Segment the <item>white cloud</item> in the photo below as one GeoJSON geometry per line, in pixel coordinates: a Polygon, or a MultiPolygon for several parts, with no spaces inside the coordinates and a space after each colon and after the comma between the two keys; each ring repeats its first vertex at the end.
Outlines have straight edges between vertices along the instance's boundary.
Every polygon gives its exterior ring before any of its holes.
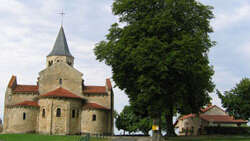
{"type": "Polygon", "coordinates": [[[249,53],[250,55],[250,42],[245,42],[247,43],[243,43],[243,44],[238,46],[235,50],[236,53],[240,55],[238,56],[241,56],[245,58],[247,60],[249,60],[250,58],[249,53]]]}
{"type": "Polygon", "coordinates": [[[217,83],[217,88],[221,91],[229,90],[229,89],[233,88],[236,83],[240,81],[238,80],[242,79],[233,73],[235,72],[230,71],[230,68],[223,66],[215,66],[215,73],[213,79],[215,82],[216,85],[217,83]]]}
{"type": "Polygon", "coordinates": [[[248,3],[246,3],[240,7],[237,7],[237,9],[233,11],[229,11],[227,12],[223,11],[217,14],[215,19],[212,23],[212,25],[215,29],[215,31],[229,27],[232,27],[232,25],[238,23],[242,21],[250,18],[250,4],[248,3]]]}

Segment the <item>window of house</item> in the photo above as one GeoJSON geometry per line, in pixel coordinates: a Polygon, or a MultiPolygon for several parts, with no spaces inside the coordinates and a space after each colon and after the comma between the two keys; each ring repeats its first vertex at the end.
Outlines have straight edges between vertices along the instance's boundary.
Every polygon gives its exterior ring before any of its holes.
{"type": "Polygon", "coordinates": [[[59,84],[62,85],[62,79],[60,78],[59,80],[59,84]]]}
{"type": "Polygon", "coordinates": [[[44,119],[45,115],[45,109],[43,109],[42,112],[42,116],[44,119]]]}
{"type": "Polygon", "coordinates": [[[26,118],[26,113],[24,111],[23,116],[23,120],[27,119],[26,118]]]}
{"type": "Polygon", "coordinates": [[[92,121],[96,121],[96,115],[94,114],[92,118],[92,121]]]}
{"type": "Polygon", "coordinates": [[[57,108],[56,115],[56,117],[61,117],[61,109],[59,108],[57,108]]]}
{"type": "Polygon", "coordinates": [[[75,118],[75,110],[73,108],[72,113],[72,118],[75,118]]]}

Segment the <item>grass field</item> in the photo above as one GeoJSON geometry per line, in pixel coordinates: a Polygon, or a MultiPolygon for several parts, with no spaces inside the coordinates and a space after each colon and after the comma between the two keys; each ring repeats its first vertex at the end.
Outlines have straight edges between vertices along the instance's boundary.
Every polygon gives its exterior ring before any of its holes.
{"type": "MultiPolygon", "coordinates": [[[[0,141],[79,141],[80,136],[54,136],[33,134],[0,134],[0,141]]],[[[165,141],[250,141],[250,134],[247,138],[247,136],[209,136],[191,137],[179,137],[167,138],[167,140],[165,141]]],[[[89,141],[109,141],[111,140],[105,139],[90,138],[92,139],[89,141]]]]}
{"type": "MultiPolygon", "coordinates": [[[[80,136],[58,136],[60,135],[56,136],[57,135],[53,136],[46,135],[30,134],[0,134],[0,141],[78,141],[80,138],[80,136]]],[[[108,141],[107,139],[103,139],[91,138],[91,140],[89,141],[108,141]]]]}
{"type": "Polygon", "coordinates": [[[250,141],[250,136],[202,136],[198,137],[179,137],[167,138],[167,141],[250,141]]]}

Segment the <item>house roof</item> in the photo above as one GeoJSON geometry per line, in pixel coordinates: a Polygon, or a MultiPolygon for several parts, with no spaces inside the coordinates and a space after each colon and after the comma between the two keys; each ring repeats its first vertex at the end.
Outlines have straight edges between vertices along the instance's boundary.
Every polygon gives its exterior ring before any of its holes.
{"type": "MultiPolygon", "coordinates": [[[[217,107],[223,111],[225,111],[219,107],[215,105],[212,105],[205,108],[202,108],[201,111],[202,113],[200,113],[200,118],[201,118],[206,121],[220,123],[247,123],[247,121],[240,119],[234,119],[234,117],[227,115],[208,115],[202,114],[204,113],[215,107],[217,107]]],[[[189,114],[187,115],[181,116],[174,124],[175,127],[180,119],[181,120],[182,120],[198,116],[195,114],[189,114]]]]}
{"type": "Polygon", "coordinates": [[[74,94],[71,92],[65,89],[60,87],[61,88],[58,88],[55,90],[49,92],[45,94],[38,96],[41,97],[61,97],[68,98],[79,99],[83,99],[83,98],[75,94],[74,94]]]}
{"type": "Polygon", "coordinates": [[[12,90],[15,92],[29,92],[38,93],[39,91],[38,90],[38,86],[36,85],[16,85],[16,87],[12,90]]]}
{"type": "Polygon", "coordinates": [[[109,91],[110,89],[111,91],[112,87],[110,79],[106,79],[106,83],[109,91]]]}
{"type": "Polygon", "coordinates": [[[87,103],[82,107],[85,109],[96,109],[105,110],[109,110],[109,109],[101,105],[94,103],[87,103]]]}
{"type": "Polygon", "coordinates": [[[70,52],[68,46],[64,31],[63,27],[61,26],[60,30],[57,36],[53,49],[49,54],[48,56],[68,56],[73,57],[70,52]]]}
{"type": "MultiPolygon", "coordinates": [[[[201,112],[205,113],[203,112],[206,112],[211,109],[218,106],[214,105],[212,105],[205,108],[203,108],[202,107],[201,112]]],[[[224,110],[223,109],[223,111],[224,111],[224,110]]]]}
{"type": "Polygon", "coordinates": [[[185,115],[180,118],[180,120],[186,119],[189,118],[197,116],[194,114],[187,114],[189,115],[185,115]]]}
{"type": "Polygon", "coordinates": [[[83,93],[88,94],[103,94],[108,93],[106,91],[106,87],[104,86],[84,86],[84,88],[83,93]]]}
{"type": "Polygon", "coordinates": [[[248,121],[240,119],[234,119],[234,117],[227,115],[200,115],[201,119],[205,120],[206,121],[217,123],[247,123],[248,121]]]}
{"type": "Polygon", "coordinates": [[[39,107],[38,103],[34,101],[25,101],[18,103],[11,106],[26,106],[39,107]]]}

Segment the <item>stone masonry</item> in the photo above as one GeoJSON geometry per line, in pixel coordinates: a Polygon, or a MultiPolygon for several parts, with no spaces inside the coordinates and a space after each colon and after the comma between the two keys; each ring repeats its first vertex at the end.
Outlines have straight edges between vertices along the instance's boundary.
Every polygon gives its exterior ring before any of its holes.
{"type": "Polygon", "coordinates": [[[7,87],[5,95],[4,118],[3,133],[29,133],[52,134],[64,135],[71,134],[81,134],[85,133],[98,134],[105,134],[109,135],[113,134],[113,122],[114,96],[110,80],[106,78],[106,82],[105,86],[91,86],[85,85],[82,73],[74,68],[74,58],[70,53],[64,32],[63,27],[61,27],[54,45],[53,49],[47,57],[46,68],[39,72],[36,85],[24,85],[18,84],[16,76],[12,76],[7,87]]]}

